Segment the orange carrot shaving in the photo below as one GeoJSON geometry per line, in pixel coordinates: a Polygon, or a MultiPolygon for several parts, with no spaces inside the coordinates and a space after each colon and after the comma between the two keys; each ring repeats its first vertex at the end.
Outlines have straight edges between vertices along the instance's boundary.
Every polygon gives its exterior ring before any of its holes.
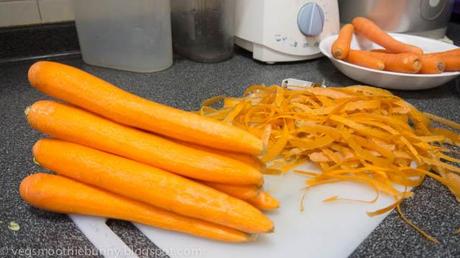
{"type": "MultiPolygon", "coordinates": [[[[453,144],[460,145],[460,135],[454,131],[460,129],[460,124],[431,114],[421,112],[409,103],[385,90],[364,86],[352,86],[340,88],[310,88],[291,90],[275,86],[255,85],[248,87],[241,98],[224,98],[224,106],[220,108],[204,106],[200,109],[199,113],[234,125],[252,133],[262,139],[267,150],[261,158],[267,167],[264,173],[283,173],[304,162],[312,162],[320,168],[320,172],[298,170],[294,172],[307,176],[307,188],[330,183],[349,181],[367,185],[373,188],[379,199],[379,192],[390,196],[394,199],[394,203],[386,207],[367,213],[371,216],[379,215],[396,208],[400,210],[399,205],[403,200],[412,196],[411,188],[421,185],[426,177],[430,177],[445,185],[460,202],[460,168],[448,162],[459,163],[458,159],[452,156],[455,151],[448,149],[453,144]],[[435,127],[436,122],[448,127],[449,129],[435,127]],[[400,185],[406,189],[401,190],[400,185]]],[[[401,218],[430,240],[437,241],[418,228],[405,217],[401,218]]],[[[335,195],[325,201],[347,200],[335,195]]],[[[301,200],[301,210],[303,210],[304,191],[301,200]]]]}
{"type": "Polygon", "coordinates": [[[401,209],[401,208],[399,203],[396,207],[398,213],[403,220],[404,221],[426,238],[435,243],[439,244],[440,242],[435,238],[428,234],[417,226],[405,216],[401,209]]]}

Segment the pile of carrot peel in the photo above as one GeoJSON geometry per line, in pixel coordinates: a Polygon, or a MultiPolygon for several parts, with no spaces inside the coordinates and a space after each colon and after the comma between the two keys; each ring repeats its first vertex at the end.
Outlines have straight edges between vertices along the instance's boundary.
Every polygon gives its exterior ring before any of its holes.
{"type": "MultiPolygon", "coordinates": [[[[431,241],[437,241],[412,223],[401,213],[400,204],[403,200],[413,196],[412,188],[421,185],[427,176],[436,180],[448,188],[460,202],[460,168],[452,164],[460,162],[455,156],[459,152],[450,147],[460,146],[460,135],[454,131],[460,129],[460,124],[418,110],[407,102],[385,90],[364,86],[352,86],[340,88],[325,88],[315,87],[298,90],[291,90],[277,86],[254,85],[247,88],[242,97],[238,98],[215,97],[206,101],[198,112],[202,115],[232,124],[250,132],[263,140],[266,150],[260,159],[266,163],[265,173],[284,173],[305,162],[312,162],[320,168],[320,172],[294,170],[307,176],[306,185],[310,187],[333,182],[350,181],[365,184],[373,188],[377,194],[371,202],[375,202],[381,192],[394,198],[394,204],[376,211],[368,212],[369,216],[379,215],[396,207],[402,218],[431,241]],[[213,107],[219,102],[223,100],[223,107],[213,107]]],[[[332,197],[329,201],[339,200],[339,197],[332,197]]]]}

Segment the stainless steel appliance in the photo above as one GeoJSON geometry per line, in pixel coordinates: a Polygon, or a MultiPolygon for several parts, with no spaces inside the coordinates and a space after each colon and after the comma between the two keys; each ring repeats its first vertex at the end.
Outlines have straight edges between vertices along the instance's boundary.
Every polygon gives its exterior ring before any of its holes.
{"type": "Polygon", "coordinates": [[[357,16],[362,16],[370,18],[385,30],[393,32],[406,32],[412,34],[424,36],[439,39],[444,37],[448,22],[452,12],[455,0],[339,0],[340,19],[341,23],[347,23],[357,16]]]}

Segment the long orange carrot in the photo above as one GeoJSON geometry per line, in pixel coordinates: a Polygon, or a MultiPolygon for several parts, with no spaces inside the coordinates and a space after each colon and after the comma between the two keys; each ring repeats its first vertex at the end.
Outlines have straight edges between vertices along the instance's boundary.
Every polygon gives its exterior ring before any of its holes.
{"type": "Polygon", "coordinates": [[[379,52],[363,51],[364,52],[371,56],[379,59],[383,61],[385,66],[385,70],[389,71],[407,73],[418,73],[422,67],[422,63],[419,55],[408,53],[392,54],[379,52]]]}
{"type": "Polygon", "coordinates": [[[83,184],[70,179],[59,176],[42,173],[37,173],[27,177],[21,182],[19,191],[23,200],[35,207],[51,211],[62,213],[69,213],[98,216],[132,221],[164,229],[181,232],[201,237],[230,242],[245,242],[250,240],[249,236],[242,232],[229,228],[215,224],[183,216],[147,205],[142,203],[83,184]]]}
{"type": "Polygon", "coordinates": [[[186,216],[204,220],[250,233],[258,233],[269,232],[273,230],[273,223],[258,210],[245,202],[193,181],[156,168],[117,156],[72,143],[56,140],[45,139],[37,142],[32,149],[36,161],[44,167],[64,176],[72,178],[78,181],[140,201],[186,216]]]}
{"type": "Polygon", "coordinates": [[[254,156],[242,153],[238,153],[225,151],[223,150],[215,149],[205,146],[195,144],[182,141],[178,140],[175,140],[176,143],[184,145],[195,149],[202,150],[208,152],[214,153],[218,155],[230,158],[236,160],[240,161],[247,164],[260,171],[264,168],[264,164],[258,159],[254,156]]]}
{"type": "MultiPolygon", "coordinates": [[[[424,74],[435,74],[442,73],[445,69],[445,64],[441,57],[443,54],[436,55],[434,54],[425,54],[420,56],[421,68],[419,72],[419,73],[424,74]]],[[[373,49],[369,51],[373,52],[391,54],[391,53],[384,49],[373,49]]],[[[445,52],[440,52],[443,53],[445,52]]]]}
{"type": "Polygon", "coordinates": [[[450,55],[452,56],[443,56],[440,58],[444,61],[446,69],[444,70],[449,71],[460,71],[460,56],[450,55]]]}
{"type": "Polygon", "coordinates": [[[350,63],[369,68],[378,70],[382,70],[386,67],[385,66],[383,61],[377,58],[370,56],[367,52],[358,50],[350,50],[348,55],[346,59],[344,60],[350,63]]]}
{"type": "Polygon", "coordinates": [[[269,193],[261,191],[255,198],[251,199],[248,200],[249,203],[253,205],[257,208],[268,211],[276,209],[280,207],[278,200],[277,200],[272,196],[269,193]]]}
{"type": "Polygon", "coordinates": [[[237,198],[247,201],[255,207],[265,211],[273,210],[279,208],[279,201],[272,196],[268,193],[263,191],[261,188],[254,186],[238,186],[222,184],[203,182],[205,184],[213,188],[237,198]]]}
{"type": "Polygon", "coordinates": [[[76,68],[55,62],[40,61],[30,67],[28,77],[31,84],[38,89],[47,94],[111,119],[120,123],[165,135],[177,139],[224,150],[254,154],[259,154],[262,150],[262,143],[260,139],[241,129],[216,121],[212,119],[157,103],[140,97],[125,91],[103,80],[76,68]]]}
{"type": "Polygon", "coordinates": [[[208,182],[201,182],[215,189],[242,200],[245,200],[254,199],[258,196],[261,191],[261,188],[257,186],[252,185],[254,186],[246,185],[248,186],[234,185],[223,184],[208,182]]]}
{"type": "Polygon", "coordinates": [[[355,17],[352,21],[356,33],[360,34],[365,37],[383,47],[391,52],[396,53],[403,53],[408,52],[413,53],[419,55],[423,55],[423,50],[420,48],[412,45],[406,44],[395,39],[385,32],[380,28],[372,21],[366,18],[362,17],[355,17]]]}
{"type": "Polygon", "coordinates": [[[435,74],[442,73],[445,69],[445,63],[442,59],[441,57],[435,56],[425,55],[423,55],[419,57],[422,65],[421,69],[419,72],[423,74],[435,74]]]}
{"type": "Polygon", "coordinates": [[[383,49],[373,49],[369,50],[372,52],[385,53],[393,53],[388,51],[389,50],[383,49]]]}
{"type": "Polygon", "coordinates": [[[88,146],[125,157],[192,178],[208,181],[231,184],[262,184],[263,178],[261,172],[242,162],[212,153],[184,146],[158,136],[119,124],[79,109],[51,101],[38,101],[26,110],[27,118],[32,127],[53,137],[88,146]]]}
{"type": "Polygon", "coordinates": [[[336,58],[341,60],[345,59],[348,55],[350,49],[350,45],[352,38],[354,29],[352,24],[347,24],[342,27],[336,40],[333,44],[331,50],[332,55],[336,58]]]}

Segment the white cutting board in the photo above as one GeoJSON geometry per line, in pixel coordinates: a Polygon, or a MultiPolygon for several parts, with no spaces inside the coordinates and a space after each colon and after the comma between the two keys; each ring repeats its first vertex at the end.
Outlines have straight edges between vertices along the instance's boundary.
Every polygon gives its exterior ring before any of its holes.
{"type": "MultiPolygon", "coordinates": [[[[323,202],[323,200],[334,195],[344,198],[368,200],[374,198],[375,194],[371,188],[355,183],[342,183],[328,184],[314,187],[307,190],[304,200],[304,211],[300,212],[300,201],[305,185],[305,177],[292,172],[279,176],[265,176],[265,189],[280,201],[281,206],[277,211],[266,214],[275,222],[275,233],[260,236],[256,241],[242,244],[231,244],[217,242],[137,224],[135,224],[148,238],[171,257],[230,258],[246,258],[262,257],[266,258],[293,257],[348,257],[367,236],[371,233],[387,214],[374,217],[370,217],[365,213],[390,205],[393,201],[390,197],[382,195],[376,203],[370,204],[347,201],[323,202]]],[[[71,215],[72,219],[93,244],[103,253],[109,251],[111,257],[137,257],[123,243],[105,224],[103,219],[75,215],[71,215]]],[[[316,170],[305,165],[304,169],[316,170]]]]}

